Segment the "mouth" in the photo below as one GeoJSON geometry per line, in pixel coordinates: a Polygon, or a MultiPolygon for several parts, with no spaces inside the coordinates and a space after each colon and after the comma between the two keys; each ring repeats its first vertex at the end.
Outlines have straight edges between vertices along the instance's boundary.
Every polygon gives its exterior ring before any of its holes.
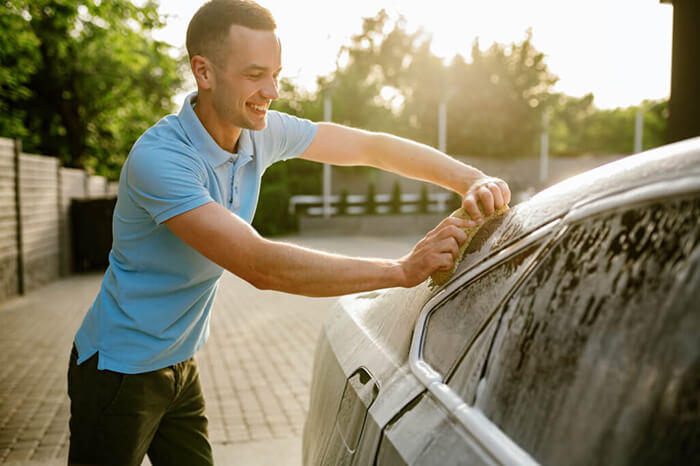
{"type": "Polygon", "coordinates": [[[267,108],[267,104],[259,104],[247,103],[246,105],[248,109],[249,109],[255,114],[263,116],[266,114],[267,108]]]}

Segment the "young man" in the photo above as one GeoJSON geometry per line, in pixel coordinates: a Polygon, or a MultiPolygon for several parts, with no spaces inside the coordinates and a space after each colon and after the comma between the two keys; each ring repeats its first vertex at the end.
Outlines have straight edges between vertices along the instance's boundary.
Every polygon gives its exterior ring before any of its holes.
{"type": "Polygon", "coordinates": [[[207,338],[211,306],[224,268],[259,288],[313,296],[332,296],[395,286],[410,287],[423,282],[434,270],[451,268],[465,235],[460,228],[473,223],[448,217],[416,245],[408,255],[396,260],[345,257],[264,239],[251,228],[263,170],[273,162],[293,157],[341,165],[369,165],[438,184],[464,195],[464,207],[476,221],[482,221],[477,200],[487,215],[511,200],[507,185],[428,147],[389,135],[366,132],[328,123],[316,123],[267,110],[272,100],[278,99],[277,86],[282,51],[271,13],[254,3],[242,0],[215,0],[204,5],[192,19],[187,32],[187,46],[198,91],[188,96],[179,114],[167,116],[138,139],[121,171],[118,200],[114,215],[114,243],[100,291],[76,335],[69,368],[69,394],[71,398],[71,435],[69,463],[139,464],[147,453],[153,464],[212,464],[202,391],[193,356],[207,338]]]}

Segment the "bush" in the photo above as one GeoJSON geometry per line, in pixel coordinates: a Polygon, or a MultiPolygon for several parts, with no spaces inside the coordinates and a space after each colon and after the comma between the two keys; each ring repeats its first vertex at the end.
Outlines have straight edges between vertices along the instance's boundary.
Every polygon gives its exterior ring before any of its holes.
{"type": "Polygon", "coordinates": [[[275,163],[267,169],[261,181],[261,191],[256,213],[253,223],[254,228],[262,235],[279,235],[291,233],[298,231],[298,219],[296,213],[289,214],[289,203],[291,196],[301,194],[319,194],[321,190],[321,176],[322,164],[299,159],[293,159],[288,161],[275,163]]]}
{"type": "Polygon", "coordinates": [[[289,213],[289,208],[290,194],[286,184],[278,183],[268,183],[261,186],[260,196],[256,213],[252,225],[261,235],[268,236],[280,235],[297,231],[298,227],[296,215],[289,213]]]}

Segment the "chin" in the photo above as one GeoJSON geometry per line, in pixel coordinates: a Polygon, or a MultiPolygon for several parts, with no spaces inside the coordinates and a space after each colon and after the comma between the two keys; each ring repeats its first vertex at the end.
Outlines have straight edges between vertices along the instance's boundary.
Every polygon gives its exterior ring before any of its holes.
{"type": "Polygon", "coordinates": [[[248,129],[255,130],[263,130],[267,125],[267,116],[266,116],[262,119],[257,121],[253,121],[248,125],[248,129]]]}

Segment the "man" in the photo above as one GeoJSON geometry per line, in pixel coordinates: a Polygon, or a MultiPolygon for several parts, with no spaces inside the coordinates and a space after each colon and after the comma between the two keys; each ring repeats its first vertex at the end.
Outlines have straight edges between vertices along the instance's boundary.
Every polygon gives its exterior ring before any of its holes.
{"type": "Polygon", "coordinates": [[[242,0],[215,0],[202,6],[188,26],[187,47],[198,91],[187,97],[180,114],[167,116],[137,140],[121,172],[118,200],[114,215],[114,243],[100,291],[76,335],[69,368],[69,394],[71,398],[70,464],[96,463],[139,464],[147,453],[153,464],[212,464],[203,399],[193,355],[207,339],[211,305],[224,268],[259,288],[313,296],[332,296],[395,286],[412,287],[424,281],[434,270],[451,268],[466,234],[461,230],[474,222],[447,218],[416,245],[408,255],[396,260],[354,258],[317,251],[261,238],[249,224],[254,215],[262,172],[273,162],[295,156],[338,165],[369,165],[444,186],[464,195],[464,207],[476,222],[482,219],[477,200],[487,216],[511,199],[507,185],[428,147],[388,135],[361,131],[327,123],[316,123],[267,110],[272,100],[278,99],[277,86],[282,51],[271,13],[254,3],[242,0]]]}

